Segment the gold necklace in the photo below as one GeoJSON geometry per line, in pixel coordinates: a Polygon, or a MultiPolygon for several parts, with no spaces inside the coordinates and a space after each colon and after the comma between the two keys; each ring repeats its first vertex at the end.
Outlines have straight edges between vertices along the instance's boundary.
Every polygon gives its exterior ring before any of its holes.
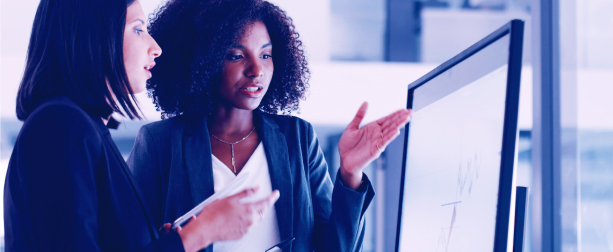
{"type": "Polygon", "coordinates": [[[211,133],[209,132],[210,135],[217,140],[225,144],[229,144],[231,147],[231,159],[234,172],[234,174],[237,174],[235,164],[234,150],[233,145],[241,142],[248,138],[252,133],[255,129],[255,125],[252,130],[246,136],[239,140],[233,143],[227,142],[222,140],[211,133]]]}

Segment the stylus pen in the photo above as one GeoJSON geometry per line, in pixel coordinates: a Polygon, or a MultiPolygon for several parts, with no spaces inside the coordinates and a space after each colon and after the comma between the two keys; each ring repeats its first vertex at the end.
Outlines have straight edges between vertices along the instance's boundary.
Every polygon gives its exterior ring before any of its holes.
{"type": "Polygon", "coordinates": [[[295,237],[294,237],[287,239],[272,247],[266,250],[265,252],[272,252],[280,250],[282,250],[282,249],[290,244],[291,244],[291,242],[295,240],[295,237]]]}

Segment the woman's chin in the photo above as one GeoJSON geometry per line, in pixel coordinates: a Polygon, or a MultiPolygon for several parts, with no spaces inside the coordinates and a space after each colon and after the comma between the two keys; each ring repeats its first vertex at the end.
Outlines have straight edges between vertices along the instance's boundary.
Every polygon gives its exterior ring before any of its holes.
{"type": "Polygon", "coordinates": [[[243,110],[247,110],[251,111],[255,110],[260,106],[261,100],[262,99],[258,99],[256,100],[246,101],[242,101],[238,103],[234,103],[232,106],[239,109],[243,110]]]}
{"type": "Polygon", "coordinates": [[[257,106],[241,106],[243,107],[238,107],[243,110],[253,111],[257,109],[259,107],[257,106]]]}
{"type": "Polygon", "coordinates": [[[133,89],[133,93],[136,94],[140,94],[145,92],[147,90],[144,88],[140,89],[133,89]]]}
{"type": "Polygon", "coordinates": [[[132,90],[133,94],[137,94],[142,93],[146,91],[146,82],[142,82],[144,83],[139,83],[135,85],[131,85],[132,90]]]}
{"type": "Polygon", "coordinates": [[[238,100],[229,100],[224,99],[220,100],[217,100],[213,106],[219,108],[223,108],[223,110],[231,110],[235,109],[242,110],[253,111],[257,109],[260,105],[261,101],[261,99],[253,100],[255,99],[242,100],[244,99],[238,100]]]}
{"type": "Polygon", "coordinates": [[[246,105],[245,108],[247,110],[253,111],[258,109],[257,108],[260,106],[260,101],[252,103],[246,105]]]}

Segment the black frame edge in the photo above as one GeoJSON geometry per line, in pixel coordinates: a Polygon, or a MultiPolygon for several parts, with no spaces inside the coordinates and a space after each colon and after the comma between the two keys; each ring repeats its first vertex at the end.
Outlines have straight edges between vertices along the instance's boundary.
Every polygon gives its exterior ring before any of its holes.
{"type": "Polygon", "coordinates": [[[507,86],[507,94],[505,104],[505,114],[501,155],[501,160],[498,204],[497,208],[495,237],[494,248],[494,252],[506,252],[508,244],[508,236],[511,206],[511,199],[513,187],[513,174],[516,150],[516,139],[518,132],[518,119],[519,97],[521,74],[524,22],[519,20],[514,20],[510,22],[510,29],[511,41],[509,51],[509,56],[507,86]]]}
{"type": "MultiPolygon", "coordinates": [[[[401,172],[401,178],[399,198],[398,214],[396,226],[397,226],[396,235],[395,251],[399,250],[400,235],[400,231],[401,227],[400,223],[402,220],[402,210],[404,190],[405,174],[407,157],[408,141],[409,136],[410,120],[405,126],[405,134],[402,165],[401,172]]],[[[409,89],[407,92],[407,109],[412,109],[413,95],[414,89],[409,89]]]]}
{"type": "Polygon", "coordinates": [[[526,232],[527,211],[528,207],[528,187],[517,186],[516,189],[516,194],[515,223],[513,245],[513,252],[523,252],[524,250],[523,246],[524,244],[526,232]]]}

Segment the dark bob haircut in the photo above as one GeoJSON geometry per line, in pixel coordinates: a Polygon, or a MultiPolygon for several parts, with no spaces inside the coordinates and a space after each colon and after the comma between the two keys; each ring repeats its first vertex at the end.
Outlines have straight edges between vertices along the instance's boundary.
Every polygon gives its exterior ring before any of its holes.
{"type": "Polygon", "coordinates": [[[157,59],[157,66],[152,69],[153,78],[148,81],[148,89],[162,115],[163,119],[186,113],[203,115],[210,114],[216,95],[216,85],[220,80],[224,62],[231,47],[240,41],[242,35],[252,22],[259,21],[264,23],[271,38],[274,73],[268,91],[257,109],[270,114],[283,113],[287,114],[298,109],[300,99],[304,99],[308,88],[309,71],[299,36],[295,29],[291,19],[278,7],[265,1],[257,0],[170,0],[151,18],[150,33],[165,51],[165,56],[157,59]]]}
{"type": "Polygon", "coordinates": [[[55,96],[67,96],[90,114],[105,117],[116,111],[131,118],[140,118],[131,88],[125,70],[123,58],[123,41],[127,8],[135,0],[41,0],[34,20],[29,44],[25,69],[18,92],[16,104],[17,118],[25,121],[41,102],[55,96]],[[119,109],[120,105],[124,112],[119,109]]]}

